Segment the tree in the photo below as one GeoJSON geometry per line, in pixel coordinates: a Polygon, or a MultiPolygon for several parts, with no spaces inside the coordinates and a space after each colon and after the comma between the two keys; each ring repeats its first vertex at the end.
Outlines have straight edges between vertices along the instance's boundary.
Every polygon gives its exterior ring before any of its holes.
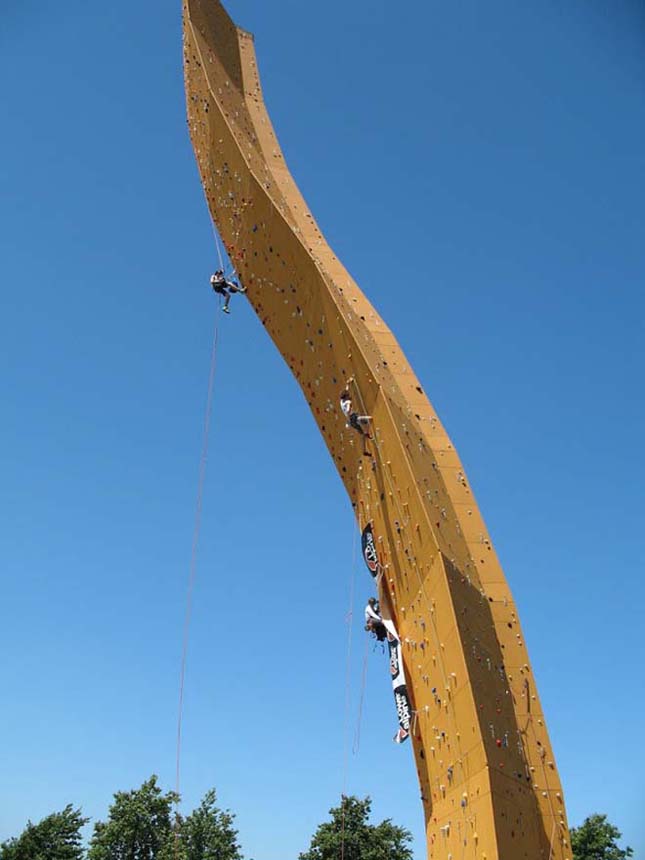
{"type": "Polygon", "coordinates": [[[571,843],[574,860],[625,860],[633,855],[632,848],[621,849],[616,843],[621,837],[621,832],[607,820],[607,815],[593,814],[585,819],[580,827],[571,829],[571,843]]]}
{"type": "Polygon", "coordinates": [[[412,838],[410,832],[404,828],[392,824],[391,819],[386,819],[376,826],[368,823],[371,807],[371,799],[367,797],[361,800],[354,796],[342,796],[341,805],[330,810],[331,820],[320,825],[313,837],[308,851],[299,855],[299,860],[338,860],[341,856],[346,860],[412,860],[412,852],[409,844],[412,838]]]}
{"type": "Polygon", "coordinates": [[[138,789],[127,792],[117,792],[110,808],[107,822],[96,822],[90,844],[87,860],[172,860],[174,843],[172,809],[173,804],[178,801],[178,795],[173,792],[163,793],[157,782],[157,778],[154,774],[138,789]]]}
{"type": "Polygon", "coordinates": [[[233,826],[234,816],[228,811],[222,811],[216,807],[216,791],[212,789],[206,793],[199,807],[179,823],[179,829],[182,860],[242,860],[241,850],[237,842],[237,831],[233,826]]]}
{"type": "Polygon", "coordinates": [[[36,824],[29,821],[21,835],[0,845],[0,860],[82,860],[83,854],[80,831],[89,819],[83,817],[80,809],[74,809],[70,803],[63,811],[49,815],[36,824]]]}

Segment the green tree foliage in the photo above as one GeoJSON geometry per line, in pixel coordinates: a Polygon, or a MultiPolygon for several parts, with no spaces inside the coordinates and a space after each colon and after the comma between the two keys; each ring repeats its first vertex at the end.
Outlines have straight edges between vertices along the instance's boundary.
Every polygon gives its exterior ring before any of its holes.
{"type": "Polygon", "coordinates": [[[84,854],[81,842],[80,830],[90,819],[83,818],[80,810],[68,805],[63,811],[49,815],[36,824],[29,822],[21,835],[0,845],[0,860],[81,860],[84,854]]]}
{"type": "Polygon", "coordinates": [[[354,796],[342,797],[341,805],[330,810],[331,820],[320,825],[313,837],[308,851],[299,855],[299,860],[337,860],[342,856],[347,860],[412,860],[412,852],[409,846],[412,837],[409,831],[393,824],[389,818],[376,825],[368,824],[371,807],[370,797],[361,800],[354,796]]]}
{"type": "Polygon", "coordinates": [[[237,830],[233,828],[234,816],[228,811],[221,811],[216,807],[216,790],[210,790],[205,795],[199,807],[179,823],[179,840],[181,848],[181,860],[242,860],[242,855],[237,840],[237,830]]]}
{"type": "Polygon", "coordinates": [[[574,860],[625,860],[633,855],[632,848],[621,849],[616,843],[621,837],[621,832],[607,820],[607,815],[593,814],[585,819],[580,827],[571,829],[571,843],[574,860]]]}
{"type": "Polygon", "coordinates": [[[173,792],[164,793],[157,783],[157,778],[154,774],[138,789],[128,792],[116,792],[106,822],[96,822],[90,844],[87,860],[172,860],[174,843],[172,807],[179,797],[173,792]]]}

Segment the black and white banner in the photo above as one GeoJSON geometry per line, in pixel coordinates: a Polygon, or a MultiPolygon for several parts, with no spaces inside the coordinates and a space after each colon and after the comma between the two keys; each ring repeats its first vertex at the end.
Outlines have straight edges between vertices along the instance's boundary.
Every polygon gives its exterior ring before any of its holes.
{"type": "Polygon", "coordinates": [[[394,737],[395,742],[400,743],[404,742],[410,734],[412,718],[412,710],[407,691],[406,682],[401,650],[401,644],[395,627],[392,621],[384,619],[383,623],[387,631],[387,636],[392,684],[400,729],[394,737]]]}
{"type": "MultiPolygon", "coordinates": [[[[402,659],[401,644],[395,626],[391,620],[383,618],[383,624],[386,630],[387,637],[392,685],[399,724],[399,729],[394,737],[395,743],[403,743],[408,737],[411,731],[412,711],[407,691],[405,675],[402,659]]],[[[363,557],[372,577],[376,578],[381,570],[373,531],[371,523],[367,523],[362,532],[361,541],[363,557]]]]}
{"type": "Polygon", "coordinates": [[[372,576],[376,577],[379,570],[379,564],[372,527],[371,523],[368,523],[363,530],[361,539],[362,551],[365,562],[372,576]]]}

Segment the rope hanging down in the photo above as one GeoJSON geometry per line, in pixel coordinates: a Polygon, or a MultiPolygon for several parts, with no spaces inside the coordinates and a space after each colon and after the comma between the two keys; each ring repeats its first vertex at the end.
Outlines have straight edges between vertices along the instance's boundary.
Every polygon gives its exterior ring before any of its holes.
{"type": "Polygon", "coordinates": [[[344,740],[343,761],[343,772],[341,798],[341,860],[344,860],[345,838],[345,797],[349,755],[349,725],[351,701],[351,661],[353,626],[354,594],[355,589],[356,569],[357,527],[355,520],[352,516],[352,559],[349,596],[349,609],[347,615],[347,623],[348,627],[345,684],[345,708],[343,736],[344,740]]]}
{"type": "Polygon", "coordinates": [[[223,242],[220,238],[213,221],[211,220],[211,226],[217,250],[219,262],[219,269],[224,272],[227,280],[237,273],[236,267],[231,264],[229,257],[230,271],[226,272],[225,262],[223,258],[222,249],[223,242]]]}
{"type": "Polygon", "coordinates": [[[365,636],[365,647],[361,680],[361,687],[360,692],[356,726],[352,751],[354,755],[358,754],[360,748],[361,728],[363,706],[367,676],[369,649],[369,637],[365,636]]]}
{"type": "Polygon", "coordinates": [[[214,223],[211,221],[212,230],[216,245],[219,261],[219,267],[222,272],[225,268],[222,253],[218,236],[214,223]]]}
{"type": "Polygon", "coordinates": [[[218,336],[218,323],[219,315],[216,314],[212,342],[208,390],[205,414],[197,493],[191,555],[190,561],[184,624],[179,691],[176,748],[176,772],[175,789],[178,796],[180,791],[180,766],[184,686],[187,654],[192,607],[193,592],[196,574],[196,563],[201,523],[202,506],[208,451],[208,446],[217,358],[218,336]]]}

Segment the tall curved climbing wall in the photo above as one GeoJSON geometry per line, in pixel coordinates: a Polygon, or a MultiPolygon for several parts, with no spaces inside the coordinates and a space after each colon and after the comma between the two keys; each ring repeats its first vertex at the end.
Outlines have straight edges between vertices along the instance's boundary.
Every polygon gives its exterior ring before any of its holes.
{"type": "Polygon", "coordinates": [[[325,241],[286,166],[263,102],[252,36],[234,25],[219,0],[186,0],[184,7],[184,61],[189,127],[210,212],[247,290],[248,300],[300,384],[362,526],[372,525],[379,562],[379,595],[398,628],[413,713],[411,735],[426,823],[428,857],[461,860],[563,860],[571,857],[562,791],[519,621],[517,611],[457,453],[395,339],[325,241]],[[348,427],[338,405],[339,395],[347,382],[356,411],[372,416],[368,457],[364,457],[360,434],[348,427]]]}

